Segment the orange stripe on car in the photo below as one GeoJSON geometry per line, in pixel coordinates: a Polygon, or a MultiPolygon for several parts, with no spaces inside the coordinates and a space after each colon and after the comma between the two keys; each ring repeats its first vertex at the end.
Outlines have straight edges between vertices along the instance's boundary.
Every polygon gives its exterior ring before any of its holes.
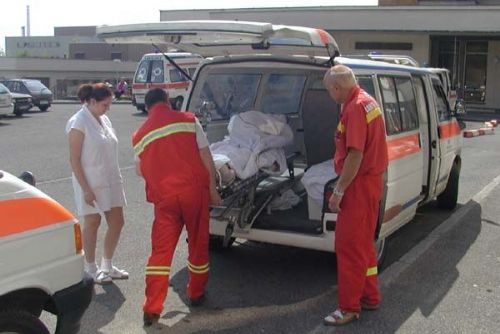
{"type": "Polygon", "coordinates": [[[419,140],[419,134],[414,134],[390,140],[387,142],[388,150],[388,157],[389,161],[396,160],[421,151],[419,140]]]}
{"type": "Polygon", "coordinates": [[[185,88],[189,86],[189,82],[187,81],[183,82],[173,83],[161,83],[155,84],[157,83],[152,83],[150,84],[150,88],[162,88],[166,89],[171,88],[185,88]]]}
{"type": "Polygon", "coordinates": [[[0,237],[6,236],[48,226],[70,220],[75,220],[75,218],[71,213],[58,203],[51,199],[47,198],[20,198],[0,201],[0,237]]]}
{"type": "Polygon", "coordinates": [[[327,44],[329,43],[329,37],[327,32],[321,29],[316,29],[316,30],[319,35],[320,39],[322,43],[327,44]]]}
{"type": "Polygon", "coordinates": [[[451,137],[458,136],[462,133],[461,132],[458,122],[456,120],[452,120],[451,122],[440,125],[439,128],[440,139],[447,139],[451,137]]]}

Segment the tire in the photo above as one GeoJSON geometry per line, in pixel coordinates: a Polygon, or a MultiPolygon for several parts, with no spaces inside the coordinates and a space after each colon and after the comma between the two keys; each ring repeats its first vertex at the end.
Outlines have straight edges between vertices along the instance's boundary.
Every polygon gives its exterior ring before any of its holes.
{"type": "Polygon", "coordinates": [[[23,111],[16,108],[15,108],[13,112],[16,117],[22,117],[23,113],[23,111]]]}
{"type": "Polygon", "coordinates": [[[235,238],[230,238],[230,239],[227,246],[224,246],[224,237],[222,236],[214,235],[210,235],[209,238],[209,249],[213,251],[222,251],[230,249],[235,240],[235,238]]]}
{"type": "Polygon", "coordinates": [[[447,184],[445,190],[441,194],[437,196],[437,204],[440,209],[452,210],[456,207],[458,198],[459,184],[459,179],[461,166],[459,161],[455,161],[451,169],[447,184]]]}
{"type": "Polygon", "coordinates": [[[13,309],[9,310],[0,310],[0,332],[4,332],[24,334],[49,334],[49,330],[47,328],[40,319],[32,314],[25,310],[19,309],[13,309]]]}
{"type": "Polygon", "coordinates": [[[377,263],[379,268],[381,268],[385,260],[387,253],[387,251],[386,238],[379,238],[375,243],[375,247],[377,258],[377,263]]]}
{"type": "Polygon", "coordinates": [[[172,107],[176,110],[181,110],[183,102],[183,97],[180,96],[178,97],[174,100],[174,103],[172,107]]]}
{"type": "Polygon", "coordinates": [[[41,106],[39,107],[40,111],[44,112],[47,111],[50,106],[50,105],[46,106],[41,106]]]}

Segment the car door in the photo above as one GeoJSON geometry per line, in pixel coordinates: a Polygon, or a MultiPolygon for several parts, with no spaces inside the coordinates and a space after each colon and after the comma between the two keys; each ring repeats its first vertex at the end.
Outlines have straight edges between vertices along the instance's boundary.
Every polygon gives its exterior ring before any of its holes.
{"type": "Polygon", "coordinates": [[[432,78],[433,103],[434,102],[437,121],[437,127],[439,142],[438,141],[439,151],[440,163],[436,187],[436,192],[439,193],[445,188],[448,179],[449,173],[456,155],[457,148],[460,147],[461,135],[460,137],[461,131],[458,123],[451,113],[446,94],[445,94],[440,81],[436,78],[432,78]]]}
{"type": "Polygon", "coordinates": [[[399,227],[414,215],[421,196],[423,173],[423,151],[421,147],[421,143],[416,100],[412,80],[409,75],[378,75],[378,82],[382,99],[381,103],[384,113],[386,127],[389,165],[387,175],[386,215],[381,233],[388,234],[399,227]]]}

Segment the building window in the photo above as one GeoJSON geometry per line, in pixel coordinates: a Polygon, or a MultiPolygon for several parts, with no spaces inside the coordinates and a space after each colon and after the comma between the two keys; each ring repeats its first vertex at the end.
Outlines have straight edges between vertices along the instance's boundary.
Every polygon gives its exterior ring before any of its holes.
{"type": "Polygon", "coordinates": [[[77,52],[74,54],[74,58],[77,59],[85,59],[85,53],[83,52],[77,52]]]}
{"type": "Polygon", "coordinates": [[[411,43],[395,42],[356,42],[355,45],[355,49],[362,50],[402,50],[409,51],[413,50],[413,44],[411,43]]]}
{"type": "Polygon", "coordinates": [[[112,52],[111,55],[111,60],[116,60],[114,59],[122,60],[122,53],[120,52],[112,52]]]}
{"type": "Polygon", "coordinates": [[[488,41],[467,41],[466,45],[465,64],[465,71],[464,94],[465,101],[475,103],[485,103],[486,84],[487,74],[488,41]]]}

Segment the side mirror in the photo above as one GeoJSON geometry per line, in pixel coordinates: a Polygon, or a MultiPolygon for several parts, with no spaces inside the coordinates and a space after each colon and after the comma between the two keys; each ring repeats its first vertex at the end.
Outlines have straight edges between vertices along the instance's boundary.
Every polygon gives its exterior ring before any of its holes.
{"type": "Polygon", "coordinates": [[[36,186],[36,181],[34,176],[32,172],[26,171],[19,176],[19,180],[20,179],[25,182],[33,186],[36,186]]]}

